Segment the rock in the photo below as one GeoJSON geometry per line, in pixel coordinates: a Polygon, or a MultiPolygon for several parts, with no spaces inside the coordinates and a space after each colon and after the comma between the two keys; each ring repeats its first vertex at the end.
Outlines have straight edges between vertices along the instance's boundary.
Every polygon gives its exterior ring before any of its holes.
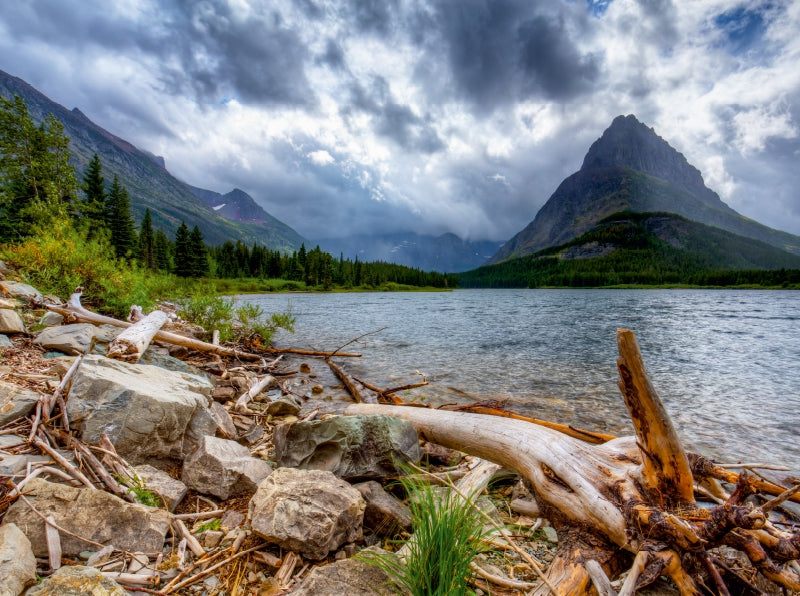
{"type": "Polygon", "coordinates": [[[238,432],[230,415],[226,409],[216,401],[211,403],[209,411],[216,424],[218,430],[219,430],[230,439],[236,439],[238,436],[238,432]]]}
{"type": "Polygon", "coordinates": [[[47,327],[60,326],[65,318],[57,312],[49,311],[44,313],[40,319],[39,325],[43,327],[47,327]]]}
{"type": "Polygon", "coordinates": [[[47,456],[28,454],[16,454],[6,455],[0,455],[0,476],[13,476],[18,475],[25,476],[25,472],[27,468],[28,463],[40,463],[51,462],[52,458],[48,455],[47,456]]]}
{"type": "Polygon", "coordinates": [[[229,386],[217,386],[213,391],[212,396],[215,400],[223,403],[227,401],[233,400],[236,396],[236,392],[234,388],[229,386]]]}
{"type": "Polygon", "coordinates": [[[232,529],[240,526],[245,520],[245,516],[241,513],[237,511],[229,509],[230,510],[226,510],[221,519],[221,524],[222,528],[227,529],[232,529]]]}
{"type": "Polygon", "coordinates": [[[10,270],[6,263],[1,260],[0,261],[0,274],[5,275],[10,273],[10,270]]]}
{"type": "Polygon", "coordinates": [[[398,474],[397,464],[408,461],[419,462],[420,456],[417,433],[410,422],[387,416],[337,416],[322,420],[306,421],[276,427],[273,437],[278,466],[306,469],[328,470],[340,477],[352,481],[382,478],[398,474]]]}
{"type": "Polygon", "coordinates": [[[316,385],[313,385],[311,390],[313,395],[318,395],[323,393],[324,392],[324,388],[323,386],[319,384],[314,384],[316,385]]]}
{"type": "MultiPolygon", "coordinates": [[[[292,596],[394,596],[398,594],[398,589],[394,588],[388,574],[377,567],[359,559],[347,559],[319,567],[314,567],[311,571],[292,592],[292,596]]],[[[381,553],[387,552],[376,548],[374,552],[381,553]]],[[[404,590],[399,594],[408,594],[404,590]]]]}
{"type": "Polygon", "coordinates": [[[188,492],[187,486],[182,482],[173,478],[167,473],[152,466],[144,464],[134,467],[135,471],[144,484],[146,489],[151,491],[162,499],[170,512],[174,512],[177,507],[188,492]]]}
{"type": "Polygon", "coordinates": [[[209,436],[205,436],[201,440],[196,450],[189,455],[184,462],[182,480],[187,486],[201,493],[213,495],[225,500],[233,495],[255,491],[261,481],[268,477],[272,470],[267,463],[252,456],[247,448],[234,441],[209,436]]]}
{"type": "Polygon", "coordinates": [[[28,389],[6,382],[0,380],[0,427],[21,417],[28,416],[35,406],[39,397],[37,393],[28,389]]]}
{"type": "Polygon", "coordinates": [[[124,329],[124,328],[108,324],[104,324],[96,327],[95,330],[95,342],[106,344],[114,340],[124,329]]]}
{"type": "Polygon", "coordinates": [[[11,298],[0,298],[0,308],[7,309],[18,309],[24,304],[18,300],[11,298]]]}
{"type": "Polygon", "coordinates": [[[0,334],[0,349],[7,348],[13,348],[14,346],[13,342],[5,335],[4,334],[0,334]]]}
{"type": "Polygon", "coordinates": [[[103,576],[97,568],[72,565],[62,567],[41,583],[28,591],[25,596],[126,596],[127,592],[114,580],[103,576]]]}
{"type": "MultiPolygon", "coordinates": [[[[127,502],[102,490],[79,488],[49,482],[35,477],[25,485],[24,491],[27,498],[36,509],[45,516],[52,515],[59,526],[82,537],[126,551],[159,552],[162,548],[169,525],[169,515],[166,511],[127,502]]],[[[34,513],[26,503],[19,498],[8,508],[3,524],[15,523],[26,535],[31,542],[34,554],[39,557],[47,557],[48,552],[46,543],[44,521],[34,513]]],[[[87,546],[85,542],[62,533],[61,542],[63,555],[77,557],[87,546]]]]}
{"type": "Polygon", "coordinates": [[[88,323],[80,323],[54,327],[49,327],[40,332],[34,341],[34,344],[39,345],[47,349],[60,351],[66,354],[73,354],[78,353],[85,354],[90,350],[95,336],[95,326],[88,323]]]}
{"type": "Polygon", "coordinates": [[[166,348],[151,345],[142,355],[139,361],[140,364],[146,364],[156,366],[171,371],[202,376],[204,376],[199,369],[176,358],[171,356],[166,348]]]}
{"type": "Polygon", "coordinates": [[[362,523],[365,505],[360,493],[347,483],[335,477],[331,472],[314,470],[298,470],[290,468],[279,468],[260,484],[249,505],[248,520],[254,532],[267,541],[301,554],[305,558],[319,560],[343,544],[360,539],[362,535],[362,523]]]}
{"type": "Polygon", "coordinates": [[[208,549],[212,549],[219,545],[224,535],[222,531],[207,530],[209,531],[204,532],[203,540],[203,544],[204,548],[208,549]]]}
{"type": "Polygon", "coordinates": [[[121,456],[136,465],[156,458],[181,458],[199,439],[200,435],[214,433],[216,426],[208,411],[211,384],[205,377],[169,371],[153,366],[127,363],[90,354],[84,358],[73,379],[67,404],[71,426],[88,442],[98,442],[102,433],[107,434],[121,456]]]}
{"type": "Polygon", "coordinates": [[[267,415],[278,416],[283,416],[290,415],[295,416],[299,414],[301,408],[291,396],[284,396],[273,401],[268,404],[266,411],[267,415]]]}
{"type": "Polygon", "coordinates": [[[3,583],[0,587],[0,596],[18,596],[28,586],[36,583],[36,561],[28,539],[15,523],[8,523],[0,527],[0,577],[3,583]]]}
{"type": "Polygon", "coordinates": [[[392,536],[402,529],[407,530],[411,529],[411,512],[407,506],[384,490],[382,486],[376,481],[368,481],[354,486],[366,501],[366,507],[364,517],[364,525],[372,530],[375,534],[392,536]]]}
{"type": "Polygon", "coordinates": [[[459,451],[445,447],[436,443],[426,442],[422,448],[422,456],[430,462],[445,466],[454,466],[458,464],[463,457],[463,453],[459,451]]]}
{"type": "Polygon", "coordinates": [[[30,285],[14,281],[0,281],[0,289],[6,294],[27,303],[41,303],[43,299],[42,293],[30,285]]]}
{"type": "Polygon", "coordinates": [[[0,309],[0,333],[8,334],[9,333],[25,333],[25,328],[21,317],[15,310],[7,309],[0,309]]]}
{"type": "Polygon", "coordinates": [[[301,363],[299,370],[301,373],[306,374],[311,373],[312,370],[310,365],[306,363],[301,363]]]}

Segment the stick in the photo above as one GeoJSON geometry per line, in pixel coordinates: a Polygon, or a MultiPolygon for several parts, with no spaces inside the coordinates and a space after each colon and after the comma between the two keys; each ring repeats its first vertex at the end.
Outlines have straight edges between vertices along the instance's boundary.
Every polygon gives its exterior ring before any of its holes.
{"type": "Polygon", "coordinates": [[[219,515],[224,514],[226,510],[222,509],[215,510],[202,512],[181,514],[172,514],[172,519],[181,520],[196,520],[212,518],[218,517],[219,515]]]}
{"type": "Polygon", "coordinates": [[[646,551],[639,551],[636,555],[630,571],[620,591],[618,596],[632,596],[635,591],[637,580],[645,568],[649,559],[649,553],[646,551]]]}
{"type": "Polygon", "coordinates": [[[180,534],[186,539],[188,548],[198,557],[202,557],[206,554],[205,549],[201,546],[199,542],[189,531],[181,520],[173,518],[180,534]]]}
{"type": "Polygon", "coordinates": [[[359,383],[341,367],[333,362],[330,358],[326,358],[326,362],[334,373],[343,383],[352,397],[358,403],[366,403],[377,404],[377,399],[370,395],[365,394],[363,391],[364,387],[359,383]]]}
{"type": "Polygon", "coordinates": [[[603,569],[601,564],[595,559],[587,559],[585,563],[586,568],[599,596],[617,596],[616,590],[614,590],[608,577],[603,569]]]}
{"type": "Polygon", "coordinates": [[[247,404],[253,399],[266,387],[276,379],[270,375],[266,375],[258,380],[249,390],[244,392],[237,400],[235,406],[235,410],[239,412],[248,412],[247,404]]]}
{"type": "Polygon", "coordinates": [[[167,595],[178,589],[182,588],[195,582],[210,574],[217,569],[242,556],[263,548],[265,545],[263,543],[249,549],[239,552],[187,579],[174,585],[165,587],[163,594],[167,595]]]}
{"type": "Polygon", "coordinates": [[[45,525],[45,536],[48,550],[49,562],[50,568],[54,571],[60,568],[62,552],[59,532],[56,528],[56,522],[52,516],[47,516],[45,520],[47,522],[45,525]]]}
{"type": "Polygon", "coordinates": [[[89,465],[104,485],[116,495],[129,501],[135,502],[136,498],[130,491],[125,489],[118,483],[86,445],[84,445],[81,441],[65,432],[53,431],[53,434],[67,446],[78,450],[85,458],[89,465]]]}
{"type": "Polygon", "coordinates": [[[132,363],[136,363],[150,344],[156,334],[167,321],[167,314],[160,310],[155,310],[120,333],[108,346],[107,357],[132,363]]]}
{"type": "Polygon", "coordinates": [[[56,389],[52,397],[48,403],[48,408],[46,412],[48,418],[51,416],[53,408],[58,399],[66,390],[72,378],[82,362],[84,355],[82,354],[77,356],[68,370],[64,375],[59,385],[56,389]]]}
{"type": "Polygon", "coordinates": [[[482,568],[474,562],[471,562],[469,566],[478,575],[490,582],[502,587],[519,590],[530,590],[538,586],[534,583],[515,580],[490,573],[482,568]]]}
{"type": "Polygon", "coordinates": [[[66,470],[87,487],[95,490],[95,487],[82,472],[70,463],[54,449],[47,444],[38,437],[34,437],[33,444],[49,454],[54,459],[66,470]]]}

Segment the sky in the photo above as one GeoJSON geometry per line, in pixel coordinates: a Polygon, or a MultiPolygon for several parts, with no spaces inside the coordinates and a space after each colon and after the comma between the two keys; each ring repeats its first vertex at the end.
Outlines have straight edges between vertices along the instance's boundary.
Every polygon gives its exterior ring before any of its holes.
{"type": "Polygon", "coordinates": [[[21,78],[67,108],[77,107],[103,128],[165,159],[169,171],[186,183],[222,193],[241,187],[271,213],[310,239],[388,232],[452,233],[471,240],[507,240],[529,223],[563,178],[578,170],[588,149],[618,114],[634,114],[700,168],[707,185],[735,210],[768,225],[800,235],[800,0],[438,0],[26,0],[4,3],[0,12],[0,69],[21,78]]]}

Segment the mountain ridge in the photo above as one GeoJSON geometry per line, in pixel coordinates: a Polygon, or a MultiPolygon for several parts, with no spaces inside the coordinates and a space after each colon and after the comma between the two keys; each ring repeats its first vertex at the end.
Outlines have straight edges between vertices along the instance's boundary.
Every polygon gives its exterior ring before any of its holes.
{"type": "Polygon", "coordinates": [[[600,220],[621,211],[674,213],[698,222],[730,231],[738,235],[764,241],[785,251],[800,254],[800,237],[765,226],[738,213],[723,202],[715,192],[705,186],[701,173],[652,129],[641,123],[632,115],[618,117],[590,147],[579,171],[565,178],[529,224],[506,243],[486,263],[490,264],[531,254],[550,246],[558,245],[587,232],[600,220]]]}

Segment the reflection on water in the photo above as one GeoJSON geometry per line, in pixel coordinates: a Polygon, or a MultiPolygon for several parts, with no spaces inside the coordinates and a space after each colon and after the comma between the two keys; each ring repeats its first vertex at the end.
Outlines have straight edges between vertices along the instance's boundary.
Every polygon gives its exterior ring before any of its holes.
{"type": "Polygon", "coordinates": [[[635,330],[649,373],[680,434],[691,449],[724,459],[774,461],[800,469],[800,449],[797,432],[800,420],[800,292],[781,291],[673,290],[467,290],[448,293],[263,295],[242,297],[272,311],[285,310],[288,300],[297,319],[295,335],[279,335],[278,344],[331,350],[364,333],[386,327],[382,332],[367,336],[357,344],[364,358],[348,362],[348,370],[382,387],[412,381],[416,369],[426,374],[432,385],[416,391],[436,402],[465,402],[474,399],[506,399],[517,410],[546,419],[614,433],[633,432],[617,386],[615,330],[620,326],[635,330]]]}

